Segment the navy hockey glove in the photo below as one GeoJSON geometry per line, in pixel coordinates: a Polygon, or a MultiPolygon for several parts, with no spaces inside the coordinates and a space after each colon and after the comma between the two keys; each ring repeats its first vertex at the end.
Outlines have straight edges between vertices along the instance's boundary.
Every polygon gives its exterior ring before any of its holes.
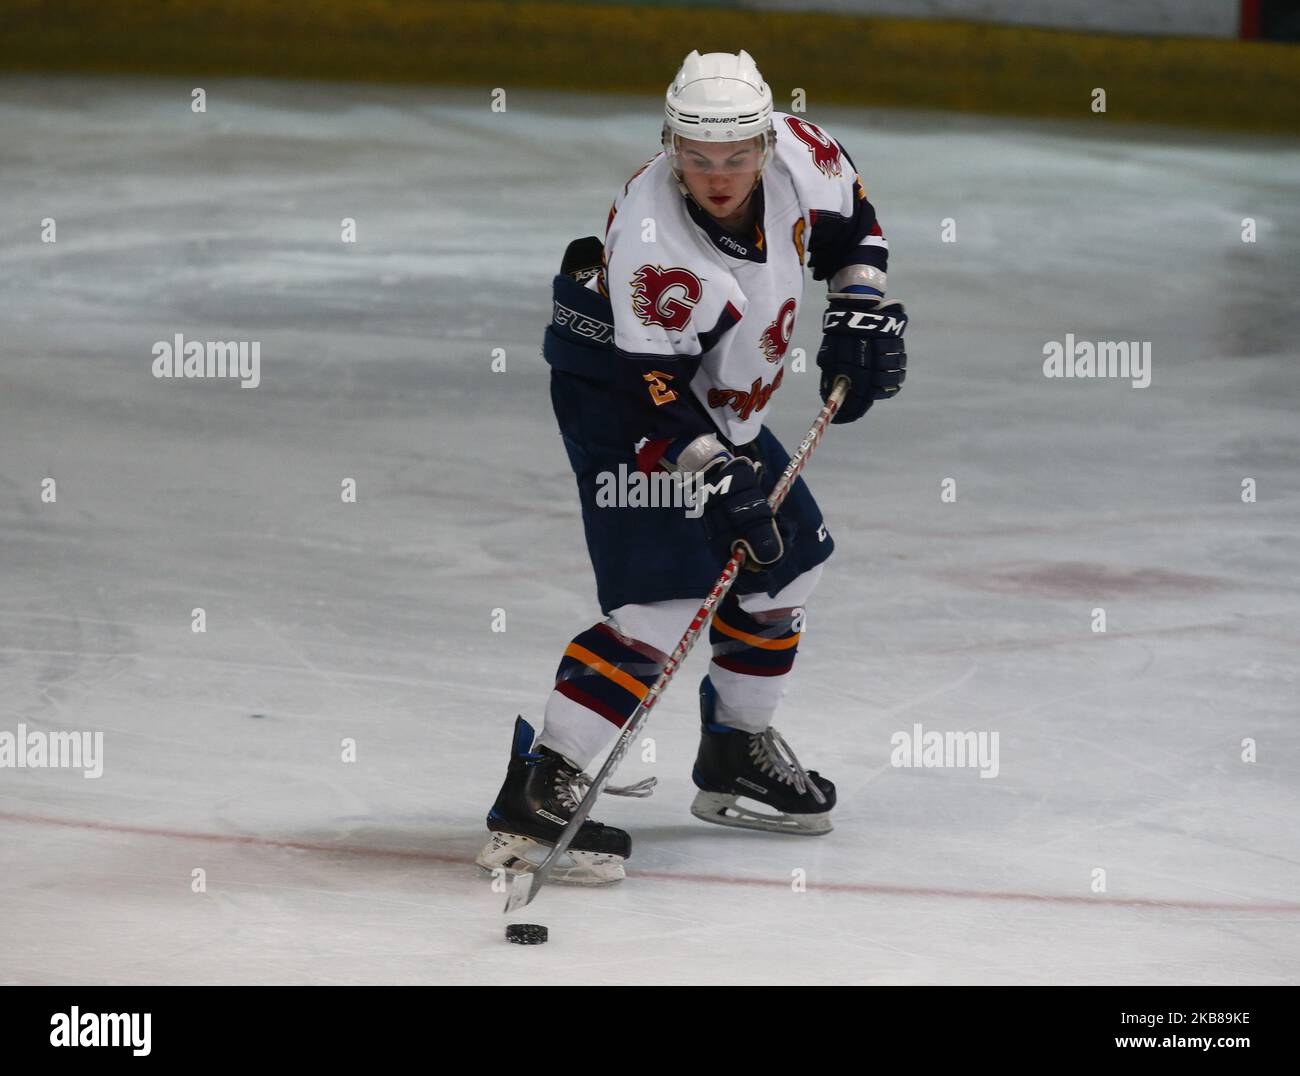
{"type": "Polygon", "coordinates": [[[698,496],[702,505],[706,536],[729,559],[737,546],[742,547],[746,555],[745,567],[755,570],[771,568],[784,554],[784,545],[777,521],[759,484],[757,465],[747,457],[719,456],[698,473],[698,496]]]}
{"type": "Polygon", "coordinates": [[[837,424],[852,422],[863,416],[875,400],[887,399],[898,393],[905,379],[907,361],[902,337],[909,321],[901,302],[837,294],[832,294],[823,321],[824,338],[817,356],[817,365],[821,368],[820,395],[826,401],[838,377],[847,377],[851,384],[833,422],[837,424]]]}

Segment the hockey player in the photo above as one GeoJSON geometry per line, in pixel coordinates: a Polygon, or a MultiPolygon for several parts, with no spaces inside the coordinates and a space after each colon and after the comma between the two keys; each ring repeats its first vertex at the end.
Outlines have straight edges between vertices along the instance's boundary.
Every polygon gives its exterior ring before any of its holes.
{"type": "MultiPolygon", "coordinates": [[[[834,545],[818,508],[801,478],[775,517],[765,501],[789,456],[762,422],[783,384],[784,360],[802,298],[805,266],[829,286],[818,360],[823,401],[838,376],[851,382],[835,423],[849,423],[899,391],[905,377],[904,308],[884,300],[888,246],[849,154],[825,130],[802,118],[773,111],[772,95],[749,54],[690,52],[668,90],[661,150],[628,181],[610,211],[603,247],[597,238],[572,242],[554,286],[553,316],[543,348],[552,369],[552,402],[577,483],[603,620],[577,635],[563,651],[540,736],[518,717],[505,781],[487,818],[490,840],[476,861],[487,870],[529,871],[555,842],[591,780],[582,772],[610,742],[647,692],[734,548],[744,547],[745,569],[711,622],[712,663],[700,687],[701,739],[694,771],[696,817],[720,824],[801,834],[828,833],[836,793],[832,781],[802,767],[772,724],[800,642],[805,607],[834,545]],[[644,472],[667,471],[695,478],[703,513],[675,507],[615,507],[596,497],[600,476],[618,474],[620,466],[644,472]]],[[[587,820],[552,876],[558,883],[601,884],[620,880],[632,845],[627,832],[587,820]]],[[[653,780],[610,793],[647,794],[653,780]]]]}

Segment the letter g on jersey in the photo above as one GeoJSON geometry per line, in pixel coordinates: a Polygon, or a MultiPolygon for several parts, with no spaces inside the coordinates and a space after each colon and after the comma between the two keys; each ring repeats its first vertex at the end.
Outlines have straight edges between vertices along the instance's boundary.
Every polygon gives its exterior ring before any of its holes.
{"type": "Polygon", "coordinates": [[[680,331],[688,324],[694,306],[702,296],[702,285],[698,277],[687,269],[676,267],[664,268],[647,264],[636,270],[631,280],[633,311],[645,325],[657,325],[669,330],[680,331]]]}

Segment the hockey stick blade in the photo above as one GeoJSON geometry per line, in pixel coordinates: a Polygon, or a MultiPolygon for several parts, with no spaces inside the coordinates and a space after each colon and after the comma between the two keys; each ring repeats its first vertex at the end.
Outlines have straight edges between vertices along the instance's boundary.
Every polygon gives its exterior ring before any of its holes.
{"type": "Polygon", "coordinates": [[[527,906],[533,898],[533,887],[534,875],[531,871],[515,875],[512,879],[504,911],[507,914],[519,908],[527,906]]]}
{"type": "MultiPolygon", "coordinates": [[[[557,859],[566,852],[625,754],[629,745],[646,721],[653,707],[709,620],[715,607],[725,598],[743,564],[744,550],[739,548],[728,562],[654,683],[628,719],[613,748],[551,850],[532,871],[513,876],[504,909],[506,913],[528,905],[546,883],[557,859]]],[[[840,377],[836,381],[821,411],[791,458],[767,500],[774,512],[781,506],[793,483],[809,460],[825,429],[837,412],[849,386],[848,378],[840,377]]]]}

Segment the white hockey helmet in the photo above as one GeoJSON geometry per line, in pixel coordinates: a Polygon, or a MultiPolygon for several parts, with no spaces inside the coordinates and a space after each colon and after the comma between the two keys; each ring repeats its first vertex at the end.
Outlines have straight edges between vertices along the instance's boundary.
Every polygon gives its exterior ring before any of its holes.
{"type": "Polygon", "coordinates": [[[762,154],[760,172],[770,158],[773,142],[772,114],[773,101],[770,89],[763,79],[752,57],[743,49],[739,54],[721,53],[702,54],[692,49],[666,92],[665,119],[662,135],[663,146],[675,173],[680,174],[677,159],[677,137],[707,142],[723,143],[744,141],[757,136],[761,139],[762,154]]]}

